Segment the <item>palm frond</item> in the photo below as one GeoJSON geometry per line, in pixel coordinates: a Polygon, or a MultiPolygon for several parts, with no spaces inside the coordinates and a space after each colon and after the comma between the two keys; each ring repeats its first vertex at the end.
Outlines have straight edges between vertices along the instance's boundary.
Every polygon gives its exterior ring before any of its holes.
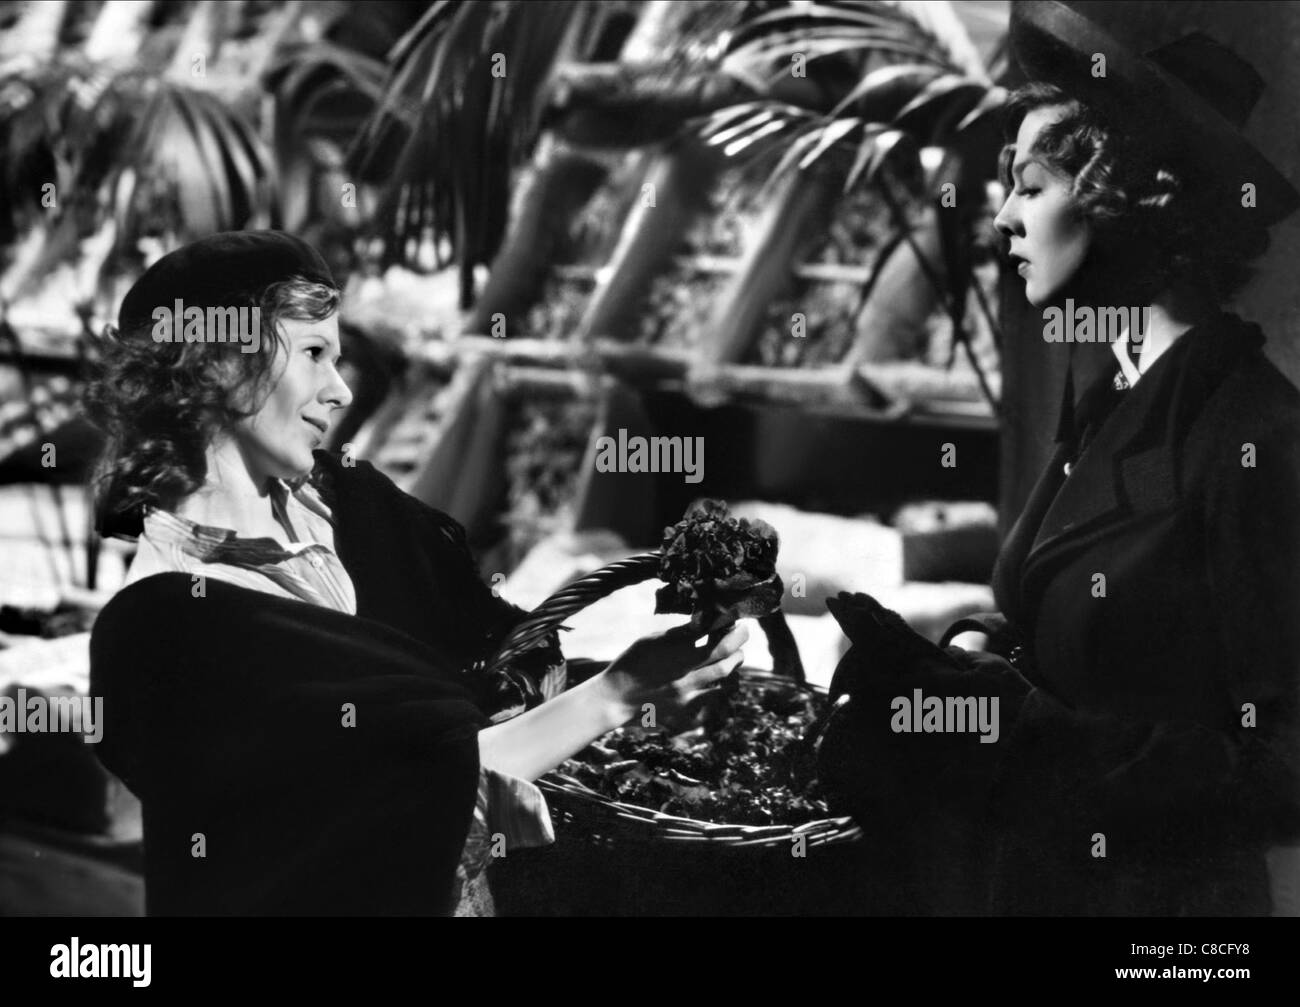
{"type": "Polygon", "coordinates": [[[817,131],[816,143],[810,151],[800,159],[799,168],[805,170],[837,143],[846,137],[849,133],[863,125],[863,120],[856,118],[846,118],[837,120],[817,131]]]}
{"type": "MultiPolygon", "coordinates": [[[[769,176],[768,182],[760,192],[760,202],[764,201],[772,194],[775,183],[809,154],[824,137],[826,130],[812,129],[800,130],[788,141],[784,152],[769,176]]],[[[815,156],[808,161],[815,160],[815,156]]]]}
{"type": "Polygon", "coordinates": [[[546,84],[563,42],[574,34],[591,36],[579,23],[606,16],[596,5],[542,0],[530,2],[455,2],[439,0],[397,44],[390,54],[391,72],[373,113],[349,159],[362,177],[383,186],[376,229],[383,241],[386,261],[408,261],[408,246],[430,233],[448,239],[462,267],[462,303],[468,306],[473,297],[472,266],[490,261],[504,235],[511,169],[530,153],[547,99],[546,84]]]}
{"type": "MultiPolygon", "coordinates": [[[[0,80],[0,147],[5,165],[1,179],[4,233],[12,234],[19,225],[48,227],[52,235],[85,235],[97,232],[111,218],[116,231],[112,260],[132,248],[144,233],[167,233],[179,241],[272,220],[277,214],[274,163],[247,108],[187,82],[145,71],[101,64],[73,54],[51,65],[0,80]],[[59,200],[53,209],[38,206],[43,183],[55,181],[59,200]]],[[[22,290],[55,262],[42,260],[29,275],[10,278],[22,290]]],[[[67,251],[63,238],[46,242],[44,258],[67,251]]]]}
{"type": "Polygon", "coordinates": [[[830,116],[839,116],[854,107],[857,115],[876,121],[888,121],[916,94],[919,89],[943,74],[940,68],[913,63],[907,63],[881,67],[866,74],[862,79],[830,112],[830,116]]]}
{"type": "Polygon", "coordinates": [[[368,114],[383,95],[388,70],[383,61],[329,41],[322,40],[293,46],[280,54],[266,75],[266,87],[275,97],[277,109],[277,125],[286,136],[300,137],[327,132],[353,136],[366,120],[358,115],[356,122],[339,122],[344,112],[338,105],[355,97],[368,114]]]}
{"type": "Polygon", "coordinates": [[[738,79],[760,83],[761,99],[744,103],[743,124],[732,124],[743,116],[723,108],[702,129],[710,143],[719,143],[719,133],[728,150],[759,150],[740,141],[746,138],[745,127],[762,129],[765,137],[778,131],[761,120],[763,106],[775,107],[782,83],[790,76],[792,57],[803,56],[811,78],[820,73],[838,89],[822,116],[796,130],[779,130],[788,151],[776,157],[776,173],[809,169],[841,148],[855,149],[848,178],[854,183],[873,178],[889,151],[929,145],[945,146],[984,117],[996,113],[1006,93],[991,84],[965,29],[948,4],[918,5],[906,0],[846,0],[836,4],[819,3],[779,8],[753,18],[737,28],[721,67],[738,79]],[[735,132],[723,132],[724,122],[735,132]]]}
{"type": "MultiPolygon", "coordinates": [[[[273,161],[254,123],[210,93],[165,79],[145,82],[143,107],[134,113],[127,143],[116,159],[109,179],[116,189],[117,174],[129,170],[136,179],[147,178],[161,189],[173,191],[179,200],[171,229],[185,241],[211,232],[245,227],[250,219],[271,215],[275,184],[273,161]]],[[[138,221],[158,210],[131,199],[125,216],[118,218],[119,231],[125,240],[135,240],[138,221]]]]}
{"type": "Polygon", "coordinates": [[[931,81],[894,116],[892,121],[898,127],[912,132],[927,144],[942,145],[947,142],[955,125],[990,91],[986,85],[956,74],[950,74],[931,81]]]}
{"type": "Polygon", "coordinates": [[[784,8],[752,19],[736,30],[722,68],[750,81],[771,74],[788,74],[792,57],[802,55],[807,62],[834,57],[851,60],[863,71],[867,60],[903,58],[950,72],[962,72],[953,57],[954,44],[946,44],[904,9],[882,0],[865,0],[834,5],[822,4],[784,8]]]}
{"type": "Polygon", "coordinates": [[[844,191],[849,192],[857,183],[868,184],[875,181],[882,168],[893,155],[905,153],[915,157],[920,154],[914,138],[903,130],[878,128],[874,130],[865,130],[863,140],[858,149],[854,162],[845,179],[844,191]]]}
{"type": "Polygon", "coordinates": [[[980,100],[972,107],[955,127],[955,131],[960,134],[972,129],[990,115],[999,114],[1005,107],[1009,93],[1006,89],[1000,86],[994,86],[988,90],[980,100]]]}
{"type": "Polygon", "coordinates": [[[789,74],[794,56],[802,56],[807,64],[832,57],[851,57],[859,60],[868,56],[888,56],[935,64],[942,69],[952,69],[942,54],[902,32],[849,31],[827,28],[808,31],[793,31],[777,33],[732,50],[724,59],[722,67],[725,71],[768,80],[789,74]]]}
{"type": "Polygon", "coordinates": [[[966,26],[953,3],[948,0],[890,0],[903,16],[914,22],[933,47],[943,51],[948,62],[955,72],[987,84],[992,79],[966,26]]]}

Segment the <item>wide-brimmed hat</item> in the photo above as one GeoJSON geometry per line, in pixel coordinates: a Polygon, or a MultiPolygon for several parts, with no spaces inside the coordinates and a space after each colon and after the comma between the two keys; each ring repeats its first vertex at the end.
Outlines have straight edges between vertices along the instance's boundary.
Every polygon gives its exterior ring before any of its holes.
{"type": "Polygon", "coordinates": [[[1239,207],[1247,182],[1255,186],[1255,207],[1241,207],[1256,222],[1268,226],[1300,207],[1300,192],[1244,137],[1243,128],[1264,87],[1264,81],[1248,61],[1204,33],[1194,32],[1145,52],[1111,35],[1074,6],[1055,0],[1020,0],[1012,5],[1010,36],[1012,53],[1029,79],[1054,84],[1070,95],[1123,121],[1142,124],[1162,150],[1193,164],[1223,186],[1225,197],[1234,192],[1239,207]],[[1104,57],[1104,76],[1099,75],[1100,57],[1104,57]]]}

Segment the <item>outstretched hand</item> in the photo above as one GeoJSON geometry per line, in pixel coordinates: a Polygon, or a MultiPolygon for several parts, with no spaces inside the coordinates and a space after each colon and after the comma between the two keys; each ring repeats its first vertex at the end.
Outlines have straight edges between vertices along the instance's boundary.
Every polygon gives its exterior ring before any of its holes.
{"type": "Polygon", "coordinates": [[[701,639],[701,629],[692,622],[634,641],[603,673],[606,685],[614,699],[626,713],[624,721],[649,715],[649,723],[659,726],[678,723],[687,718],[713,697],[720,695],[724,682],[744,662],[741,648],[748,638],[748,630],[740,625],[723,626],[701,639]]]}

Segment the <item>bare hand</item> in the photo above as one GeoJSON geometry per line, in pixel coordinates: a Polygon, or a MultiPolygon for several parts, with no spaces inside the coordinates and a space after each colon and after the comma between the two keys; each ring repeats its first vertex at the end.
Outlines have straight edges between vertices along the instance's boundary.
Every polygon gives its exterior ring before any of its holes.
{"type": "Polygon", "coordinates": [[[700,631],[698,626],[687,624],[636,641],[605,670],[603,677],[614,702],[620,705],[625,715],[624,722],[638,716],[656,726],[675,724],[697,711],[704,702],[719,695],[723,683],[743,662],[742,645],[748,640],[748,630],[739,624],[716,631],[697,647],[700,631]]]}

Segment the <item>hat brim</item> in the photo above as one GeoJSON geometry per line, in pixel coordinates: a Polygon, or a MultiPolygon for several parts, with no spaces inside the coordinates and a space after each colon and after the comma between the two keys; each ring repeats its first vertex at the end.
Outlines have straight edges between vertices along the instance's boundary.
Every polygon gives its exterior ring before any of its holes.
{"type": "Polygon", "coordinates": [[[1246,182],[1255,185],[1255,207],[1242,207],[1260,224],[1271,225],[1300,207],[1300,193],[1244,136],[1237,127],[1174,76],[1164,71],[1159,65],[1125,45],[1095,23],[1059,0],[1019,0],[1011,6],[1010,41],[1014,57],[1028,79],[1057,85],[1069,95],[1122,116],[1141,108],[1145,122],[1157,122],[1171,149],[1209,170],[1231,190],[1241,193],[1246,182]],[[1105,56],[1105,77],[1092,75],[1097,53],[1105,56]]]}

